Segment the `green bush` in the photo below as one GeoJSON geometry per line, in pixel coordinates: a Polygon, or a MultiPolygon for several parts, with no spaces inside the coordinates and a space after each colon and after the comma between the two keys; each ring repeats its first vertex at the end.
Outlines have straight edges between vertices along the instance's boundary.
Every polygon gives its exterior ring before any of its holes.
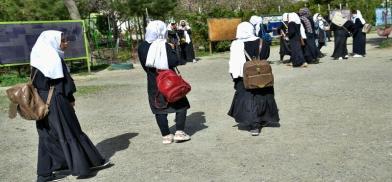
{"type": "Polygon", "coordinates": [[[2,87],[11,86],[16,84],[23,83],[27,82],[29,80],[28,76],[24,74],[20,75],[19,75],[16,73],[6,73],[8,74],[4,74],[0,75],[0,87],[2,87]]]}
{"type": "Polygon", "coordinates": [[[219,41],[221,42],[217,42],[217,43],[214,50],[217,52],[221,52],[230,51],[230,49],[231,41],[219,41]]]}
{"type": "Polygon", "coordinates": [[[380,43],[380,48],[387,48],[392,47],[392,39],[387,39],[383,41],[380,43]]]}

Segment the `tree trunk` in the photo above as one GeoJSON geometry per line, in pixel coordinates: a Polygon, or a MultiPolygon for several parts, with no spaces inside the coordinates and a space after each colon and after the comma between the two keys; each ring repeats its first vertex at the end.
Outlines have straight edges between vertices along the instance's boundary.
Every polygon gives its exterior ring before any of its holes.
{"type": "Polygon", "coordinates": [[[75,20],[79,20],[81,19],[80,14],[76,5],[75,1],[73,0],[64,0],[64,3],[67,8],[70,15],[71,19],[75,20]]]}

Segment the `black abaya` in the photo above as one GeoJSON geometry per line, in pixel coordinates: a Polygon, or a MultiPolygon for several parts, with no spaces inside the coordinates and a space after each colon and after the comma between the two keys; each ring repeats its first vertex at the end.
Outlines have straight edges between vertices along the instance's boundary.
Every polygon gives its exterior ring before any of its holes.
{"type": "Polygon", "coordinates": [[[291,55],[290,60],[292,63],[293,67],[297,67],[301,66],[305,63],[305,59],[303,53],[302,47],[301,44],[300,25],[293,22],[290,22],[288,25],[288,31],[289,41],[291,49],[291,55]]]}
{"type": "MultiPolygon", "coordinates": [[[[234,118],[237,123],[244,127],[248,127],[250,129],[255,129],[260,127],[264,124],[270,122],[274,122],[275,127],[279,121],[279,117],[277,105],[274,98],[274,88],[270,87],[259,89],[255,89],[249,90],[245,89],[242,77],[240,77],[233,80],[234,84],[235,93],[230,110],[229,109],[228,115],[234,118]]],[[[257,57],[258,50],[259,44],[259,40],[254,40],[256,41],[245,42],[245,49],[251,57],[257,57]]]]}
{"type": "Polygon", "coordinates": [[[177,56],[180,61],[181,66],[186,64],[186,60],[182,59],[181,54],[182,56],[181,50],[179,37],[177,31],[178,30],[169,30],[168,33],[168,43],[170,43],[174,45],[174,48],[176,51],[177,56]]]}
{"type": "Polygon", "coordinates": [[[348,56],[347,43],[347,38],[350,35],[347,28],[345,28],[338,26],[333,23],[332,22],[330,29],[331,27],[331,31],[334,31],[334,51],[332,56],[334,59],[343,58],[346,56],[348,56]]]}
{"type": "MultiPolygon", "coordinates": [[[[154,114],[164,114],[181,112],[186,110],[190,108],[189,102],[186,97],[183,98],[176,102],[172,103],[167,103],[163,95],[159,93],[156,83],[157,71],[155,68],[150,68],[145,66],[148,52],[149,48],[151,44],[145,41],[139,45],[138,49],[138,53],[141,65],[147,74],[147,81],[148,87],[147,87],[149,103],[151,109],[154,114]]],[[[166,44],[166,48],[169,68],[172,69],[180,64],[175,50],[171,48],[169,44],[166,44]]]]}
{"type": "MultiPolygon", "coordinates": [[[[189,28],[189,30],[187,30],[188,36],[189,34],[190,41],[189,43],[182,41],[180,41],[181,54],[181,58],[187,62],[191,62],[195,59],[195,55],[192,40],[192,32],[189,28]]],[[[180,38],[180,40],[185,40],[185,35],[184,30],[178,30],[178,34],[180,38]]]]}
{"type": "MultiPolygon", "coordinates": [[[[39,137],[38,159],[37,170],[37,174],[41,176],[47,176],[51,175],[53,171],[66,168],[71,170],[72,175],[79,176],[89,175],[91,167],[95,167],[103,164],[105,161],[87,135],[83,132],[81,128],[73,107],[70,103],[75,101],[73,94],[76,91],[74,83],[70,75],[67,70],[65,63],[62,61],[64,76],[64,78],[56,79],[52,79],[45,77],[39,70],[33,83],[42,98],[46,100],[48,96],[48,92],[50,85],[54,85],[54,91],[49,108],[50,112],[46,118],[36,122],[36,125],[39,137]]],[[[33,68],[33,72],[35,72],[36,68],[33,68]]]]}
{"type": "Polygon", "coordinates": [[[356,19],[354,24],[353,27],[353,54],[364,55],[362,56],[366,55],[366,34],[362,32],[362,29],[364,26],[360,20],[358,19],[356,19]]]}
{"type": "MultiPolygon", "coordinates": [[[[306,32],[306,37],[308,37],[304,40],[305,42],[305,46],[303,47],[304,51],[304,56],[307,63],[316,63],[320,55],[320,52],[318,48],[317,49],[316,41],[314,25],[314,21],[310,18],[306,18],[308,19],[310,23],[312,28],[312,32],[310,32],[305,28],[306,32]]],[[[301,22],[305,25],[303,26],[306,27],[305,23],[302,20],[301,22]]]]}
{"type": "MultiPolygon", "coordinates": [[[[280,55],[280,59],[283,60],[283,57],[286,55],[291,55],[291,51],[289,43],[289,40],[286,40],[285,37],[281,36],[280,37],[280,49],[279,53],[280,55]]],[[[277,31],[281,34],[281,32],[284,32],[286,34],[286,38],[288,36],[287,33],[287,27],[283,24],[282,23],[281,27],[279,27],[277,31]]]]}

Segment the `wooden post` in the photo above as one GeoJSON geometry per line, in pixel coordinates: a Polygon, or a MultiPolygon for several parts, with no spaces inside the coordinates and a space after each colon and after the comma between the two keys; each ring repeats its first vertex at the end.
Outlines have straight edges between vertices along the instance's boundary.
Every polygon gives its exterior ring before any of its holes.
{"type": "Polygon", "coordinates": [[[213,42],[209,41],[209,47],[210,55],[212,55],[212,43],[213,42]]]}

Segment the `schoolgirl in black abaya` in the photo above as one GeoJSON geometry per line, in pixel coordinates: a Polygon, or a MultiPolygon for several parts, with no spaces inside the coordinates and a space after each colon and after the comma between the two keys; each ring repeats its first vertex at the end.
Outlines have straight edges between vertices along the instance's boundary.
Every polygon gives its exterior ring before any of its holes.
{"type": "Polygon", "coordinates": [[[181,63],[177,56],[174,46],[166,42],[167,30],[165,23],[158,20],[156,20],[149,23],[146,28],[145,41],[140,44],[138,48],[138,53],[141,64],[147,75],[147,86],[148,98],[151,110],[155,117],[163,139],[162,144],[170,144],[174,141],[180,142],[190,140],[190,136],[184,133],[187,111],[190,107],[187,97],[185,97],[174,103],[167,103],[163,95],[158,90],[156,82],[157,72],[159,70],[164,70],[173,69],[181,63]],[[176,121],[176,131],[174,137],[170,132],[167,118],[169,113],[176,113],[175,123],[176,121]]]}
{"type": "Polygon", "coordinates": [[[50,103],[48,116],[44,119],[36,122],[36,125],[39,137],[38,153],[37,176],[37,181],[41,182],[54,180],[63,176],[54,175],[54,171],[68,169],[72,175],[81,177],[88,176],[93,169],[98,167],[100,168],[107,167],[111,164],[103,158],[89,138],[82,130],[74,110],[75,100],[73,93],[77,91],[74,82],[63,59],[64,51],[68,46],[66,39],[62,36],[62,32],[50,30],[42,32],[32,49],[31,57],[32,74],[36,73],[33,85],[38,91],[41,97],[46,100],[48,96],[49,87],[54,87],[53,95],[50,103]]]}
{"type": "Polygon", "coordinates": [[[304,35],[305,37],[307,36],[302,34],[304,34],[303,26],[299,17],[296,13],[289,13],[288,17],[288,34],[291,51],[290,61],[293,67],[307,67],[307,62],[306,64],[301,43],[301,39],[304,35]],[[303,30],[302,32],[301,34],[301,29],[303,30]]]}
{"type": "MultiPolygon", "coordinates": [[[[321,48],[324,46],[326,46],[327,39],[326,32],[326,28],[330,26],[329,25],[323,18],[319,13],[317,13],[313,16],[313,20],[315,24],[316,38],[316,40],[317,46],[321,53],[321,48]]],[[[324,56],[323,53],[322,56],[324,56]]]]}
{"type": "Polygon", "coordinates": [[[360,58],[365,56],[366,54],[366,33],[363,33],[362,30],[366,22],[362,16],[362,15],[361,11],[357,10],[353,10],[352,13],[354,26],[353,24],[353,57],[356,58],[360,58]]]}
{"type": "Polygon", "coordinates": [[[349,29],[350,30],[352,26],[352,22],[351,21],[347,21],[340,12],[336,12],[332,20],[331,28],[330,28],[334,33],[334,50],[332,56],[334,60],[340,60],[347,59],[349,58],[348,54],[347,45],[347,39],[350,35],[349,29]]]}
{"type": "Polygon", "coordinates": [[[235,92],[233,100],[228,115],[234,118],[241,128],[247,128],[250,132],[252,136],[258,136],[262,127],[275,126],[279,126],[279,117],[277,105],[274,96],[274,88],[270,87],[250,90],[245,89],[243,81],[243,66],[246,61],[250,61],[245,58],[245,49],[250,56],[251,57],[259,57],[261,53],[259,52],[260,40],[254,33],[254,27],[248,22],[243,22],[238,25],[237,29],[236,40],[232,42],[230,50],[229,71],[233,79],[235,92]]]}
{"type": "Polygon", "coordinates": [[[195,59],[195,55],[192,38],[192,33],[191,28],[185,20],[181,20],[180,22],[180,26],[178,27],[178,31],[177,31],[180,38],[181,56],[186,62],[191,62],[195,63],[198,61],[195,59]]]}
{"type": "Polygon", "coordinates": [[[280,35],[280,52],[279,50],[280,57],[280,61],[283,61],[284,56],[287,55],[291,56],[291,51],[289,43],[288,32],[288,13],[284,13],[282,16],[282,24],[277,30],[280,35]]]}
{"type": "Polygon", "coordinates": [[[261,55],[260,58],[267,61],[270,55],[270,47],[272,42],[270,41],[273,39],[269,40],[264,39],[263,35],[266,34],[268,37],[267,33],[268,34],[272,31],[268,31],[267,28],[268,27],[264,24],[263,23],[263,18],[259,16],[252,16],[249,22],[253,25],[255,33],[255,35],[261,39],[262,41],[261,51],[261,55]]]}
{"type": "Polygon", "coordinates": [[[305,29],[306,36],[304,50],[304,55],[306,62],[311,64],[315,64],[319,62],[320,52],[316,45],[316,41],[314,23],[309,9],[307,8],[301,8],[299,12],[300,18],[303,25],[305,29]]]}

